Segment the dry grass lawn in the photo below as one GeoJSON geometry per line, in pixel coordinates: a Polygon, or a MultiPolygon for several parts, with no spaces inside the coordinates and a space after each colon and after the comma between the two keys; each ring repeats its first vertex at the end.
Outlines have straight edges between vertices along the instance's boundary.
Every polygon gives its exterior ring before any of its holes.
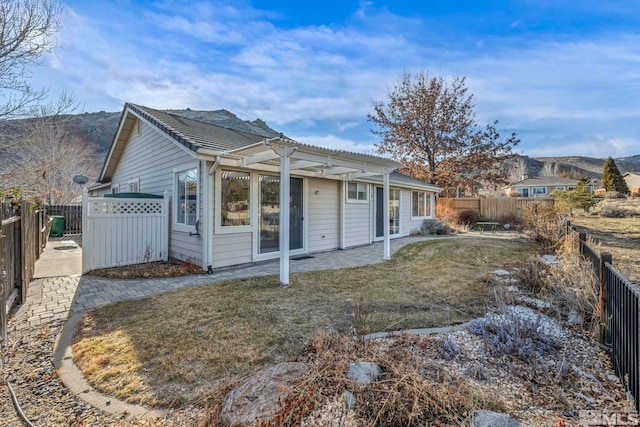
{"type": "MultiPolygon", "coordinates": [[[[640,283],[640,198],[631,198],[624,200],[602,200],[598,205],[609,205],[611,209],[624,209],[628,212],[636,212],[636,216],[621,217],[617,218],[583,214],[575,216],[571,218],[572,223],[586,229],[587,235],[595,240],[598,244],[597,249],[601,252],[608,252],[612,254],[613,263],[619,271],[636,283],[640,283]]],[[[603,206],[598,206],[601,211],[603,206]]]]}
{"type": "Polygon", "coordinates": [[[481,280],[489,271],[526,258],[537,249],[531,244],[510,240],[486,239],[447,239],[419,243],[405,247],[385,263],[360,268],[292,274],[290,288],[281,288],[275,276],[243,280],[232,280],[161,295],[150,299],[125,302],[99,309],[84,316],[74,343],[74,359],[90,383],[98,389],[127,401],[162,407],[195,403],[207,392],[235,381],[267,365],[300,356],[320,329],[352,334],[356,328],[370,332],[457,324],[484,314],[490,293],[481,280]],[[355,320],[356,306],[362,314],[357,326],[355,320]]]}

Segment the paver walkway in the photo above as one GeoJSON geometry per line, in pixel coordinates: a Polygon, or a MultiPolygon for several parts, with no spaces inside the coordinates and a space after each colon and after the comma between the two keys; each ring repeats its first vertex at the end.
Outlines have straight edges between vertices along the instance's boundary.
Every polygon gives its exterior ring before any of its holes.
{"type": "MultiPolygon", "coordinates": [[[[79,274],[64,276],[39,278],[30,284],[25,303],[21,306],[16,314],[16,327],[37,326],[50,321],[64,319],[91,309],[121,301],[138,299],[185,288],[231,279],[275,275],[279,273],[279,260],[273,260],[246,266],[217,270],[211,275],[197,275],[169,278],[137,279],[113,279],[79,274]]],[[[370,245],[348,249],[312,254],[310,258],[290,261],[290,269],[291,273],[319,270],[350,268],[382,262],[382,241],[370,245]]],[[[461,237],[426,237],[418,236],[391,240],[391,254],[395,253],[405,245],[429,239],[456,238],[461,237]]]]}

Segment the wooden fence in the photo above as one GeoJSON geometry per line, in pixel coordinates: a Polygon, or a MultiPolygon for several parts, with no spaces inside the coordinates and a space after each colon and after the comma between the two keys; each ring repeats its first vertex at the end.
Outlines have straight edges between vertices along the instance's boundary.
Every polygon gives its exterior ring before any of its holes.
{"type": "Polygon", "coordinates": [[[611,254],[607,253],[599,253],[588,245],[586,233],[580,232],[567,221],[567,233],[572,233],[578,235],[580,253],[593,264],[595,274],[598,279],[599,313],[601,327],[600,340],[606,347],[616,375],[622,380],[626,390],[634,397],[636,410],[640,412],[640,290],[614,267],[611,254]]]}
{"type": "Polygon", "coordinates": [[[452,209],[458,213],[467,210],[477,211],[483,219],[495,221],[506,222],[512,221],[515,219],[521,219],[526,206],[535,203],[553,203],[553,199],[549,198],[534,198],[512,197],[482,198],[437,198],[437,207],[441,208],[444,207],[452,209]]]}
{"type": "Polygon", "coordinates": [[[26,201],[2,201],[0,207],[0,347],[6,344],[6,320],[8,311],[15,301],[23,302],[26,295],[28,286],[33,277],[36,261],[39,257],[45,245],[49,230],[47,218],[43,207],[26,201]]]}
{"type": "Polygon", "coordinates": [[[49,217],[56,216],[62,216],[65,218],[64,227],[64,234],[82,234],[82,205],[53,205],[46,207],[47,214],[49,217]]]}

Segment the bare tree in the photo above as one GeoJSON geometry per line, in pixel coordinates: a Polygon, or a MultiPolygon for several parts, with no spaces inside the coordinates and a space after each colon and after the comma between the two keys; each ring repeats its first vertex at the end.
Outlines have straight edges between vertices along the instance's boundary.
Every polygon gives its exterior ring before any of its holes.
{"type": "Polygon", "coordinates": [[[500,166],[500,162],[511,156],[511,150],[519,141],[514,133],[507,139],[503,138],[496,128],[497,121],[482,127],[476,121],[473,95],[469,94],[464,78],[456,77],[449,84],[441,77],[430,78],[423,71],[416,75],[406,74],[390,93],[387,103],[379,102],[373,105],[374,111],[366,117],[375,127],[371,132],[382,137],[382,142],[377,146],[379,153],[388,154],[408,167],[403,173],[445,187],[445,193],[454,193],[458,190],[476,192],[480,184],[506,184],[507,180],[504,172],[500,166]]]}
{"type": "Polygon", "coordinates": [[[29,83],[29,68],[38,64],[43,54],[50,51],[55,45],[53,35],[61,28],[59,20],[61,9],[57,0],[0,0],[0,120],[22,116],[28,106],[43,99],[47,95],[47,90],[35,90],[29,83]]]}
{"type": "Polygon", "coordinates": [[[73,182],[73,175],[85,175],[91,178],[96,178],[99,168],[96,148],[80,137],[74,126],[70,123],[71,117],[67,112],[76,110],[77,104],[74,97],[63,95],[58,102],[44,106],[40,105],[31,108],[29,114],[30,118],[11,121],[11,126],[7,126],[6,132],[0,136],[0,172],[0,178],[4,186],[21,188],[35,191],[44,197],[49,204],[66,204],[81,195],[81,187],[73,182]]]}

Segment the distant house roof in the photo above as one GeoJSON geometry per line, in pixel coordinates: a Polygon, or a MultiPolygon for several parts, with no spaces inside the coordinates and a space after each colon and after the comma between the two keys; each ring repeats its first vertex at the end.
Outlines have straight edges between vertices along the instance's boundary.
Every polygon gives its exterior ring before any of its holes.
{"type": "Polygon", "coordinates": [[[570,186],[577,185],[578,181],[577,179],[566,178],[558,177],[537,177],[535,178],[528,178],[504,187],[504,188],[519,187],[537,187],[560,186],[570,186]]]}

